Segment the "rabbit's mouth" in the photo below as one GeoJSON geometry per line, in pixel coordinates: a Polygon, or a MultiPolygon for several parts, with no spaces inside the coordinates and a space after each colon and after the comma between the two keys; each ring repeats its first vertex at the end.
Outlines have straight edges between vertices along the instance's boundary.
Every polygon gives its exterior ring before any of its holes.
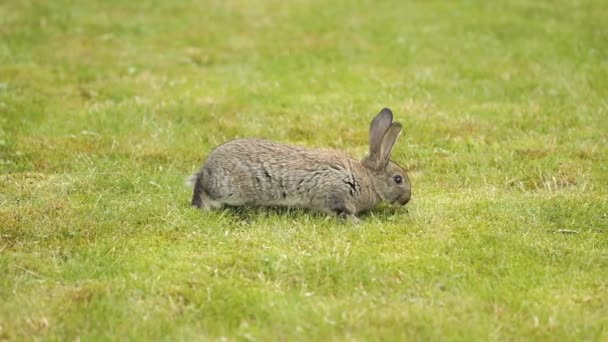
{"type": "Polygon", "coordinates": [[[400,200],[398,200],[391,203],[394,206],[404,206],[409,201],[400,200]]]}
{"type": "Polygon", "coordinates": [[[391,203],[391,204],[396,206],[398,205],[403,206],[409,202],[411,198],[411,195],[407,194],[402,196],[401,196],[391,203]]]}

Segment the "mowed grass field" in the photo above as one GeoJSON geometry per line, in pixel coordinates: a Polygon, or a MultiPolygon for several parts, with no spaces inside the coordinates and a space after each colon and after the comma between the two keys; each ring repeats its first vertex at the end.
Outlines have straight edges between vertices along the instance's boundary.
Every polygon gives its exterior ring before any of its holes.
{"type": "Polygon", "coordinates": [[[9,1],[0,1],[0,339],[14,340],[501,340],[606,341],[608,336],[608,6],[602,1],[168,1],[9,1]],[[410,173],[414,200],[401,210],[385,205],[361,216],[363,224],[356,226],[313,212],[291,209],[229,209],[206,213],[190,208],[191,191],[183,185],[184,178],[196,170],[214,145],[239,137],[260,137],[297,145],[343,149],[359,159],[367,152],[369,121],[382,107],[390,107],[405,128],[392,157],[410,173]]]}

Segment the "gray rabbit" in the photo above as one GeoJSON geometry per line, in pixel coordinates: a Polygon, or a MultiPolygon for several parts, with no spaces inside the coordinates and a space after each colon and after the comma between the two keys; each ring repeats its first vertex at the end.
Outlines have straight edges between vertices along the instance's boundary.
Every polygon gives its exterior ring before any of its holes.
{"type": "Polygon", "coordinates": [[[207,210],[214,208],[221,208],[224,204],[232,206],[250,205],[255,206],[277,206],[300,207],[314,209],[359,223],[356,213],[372,208],[382,200],[394,204],[404,205],[411,199],[411,187],[409,179],[404,170],[397,164],[389,160],[394,145],[402,129],[401,123],[393,122],[393,115],[390,109],[385,108],[372,120],[370,128],[370,153],[361,162],[341,151],[326,149],[313,149],[276,143],[271,141],[258,139],[238,139],[222,144],[213,150],[199,172],[189,177],[188,184],[193,187],[192,205],[207,210]]]}

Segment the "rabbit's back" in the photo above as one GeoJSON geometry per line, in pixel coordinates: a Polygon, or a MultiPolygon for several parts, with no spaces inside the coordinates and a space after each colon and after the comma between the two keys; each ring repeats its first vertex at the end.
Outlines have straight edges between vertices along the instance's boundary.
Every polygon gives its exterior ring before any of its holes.
{"type": "Polygon", "coordinates": [[[259,139],[239,139],[220,145],[211,152],[199,175],[203,187],[211,198],[230,205],[273,205],[311,207],[316,207],[326,202],[327,191],[337,194],[344,193],[354,195],[362,190],[357,177],[359,163],[346,154],[340,151],[324,149],[313,149],[276,143],[259,139]]]}

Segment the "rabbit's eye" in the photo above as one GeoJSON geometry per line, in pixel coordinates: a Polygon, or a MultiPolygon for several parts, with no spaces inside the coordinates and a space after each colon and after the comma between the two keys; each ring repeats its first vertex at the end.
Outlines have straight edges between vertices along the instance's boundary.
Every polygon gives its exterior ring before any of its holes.
{"type": "Polygon", "coordinates": [[[398,184],[402,184],[403,180],[402,176],[398,175],[397,175],[393,177],[393,180],[398,184]]]}

